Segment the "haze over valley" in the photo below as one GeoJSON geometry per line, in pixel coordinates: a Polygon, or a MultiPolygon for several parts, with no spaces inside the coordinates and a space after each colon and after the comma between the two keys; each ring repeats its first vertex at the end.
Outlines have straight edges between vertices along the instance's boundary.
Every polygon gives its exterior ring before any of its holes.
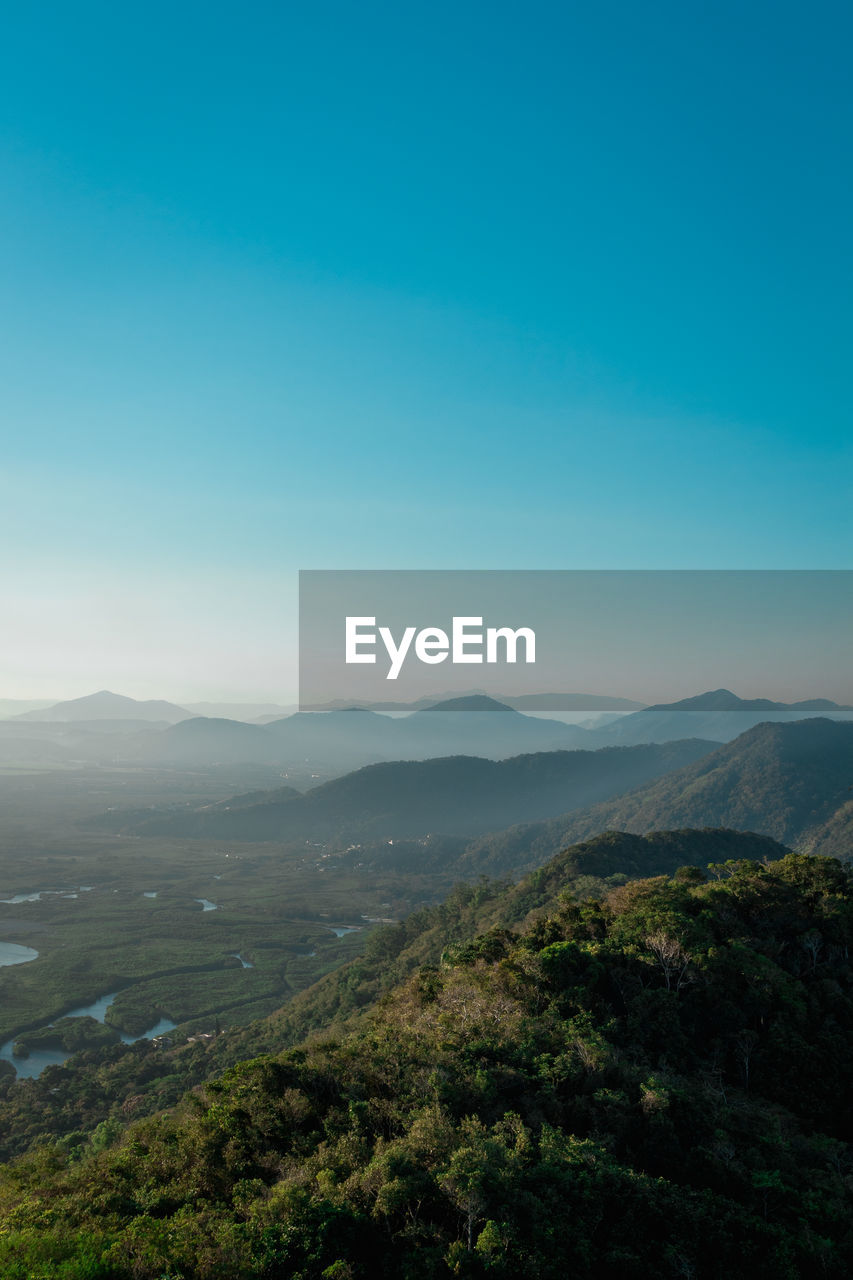
{"type": "MultiPolygon", "coordinates": [[[[797,854],[829,854],[846,862],[853,850],[853,709],[827,701],[776,704],[719,690],[648,708],[605,694],[572,711],[553,695],[500,700],[477,693],[401,706],[278,713],[272,703],[203,709],[235,715],[201,715],[168,700],[139,701],[105,691],[65,703],[13,709],[0,723],[0,1147],[8,1160],[51,1140],[77,1160],[105,1133],[112,1139],[179,1100],[256,1054],[278,1055],[315,1033],[352,1035],[410,980],[428,983],[485,930],[499,951],[563,902],[615,902],[633,881],[655,886],[674,874],[699,887],[709,875],[761,874],[797,854]]],[[[737,1087],[737,1054],[726,1068],[737,1087]]]]}
{"type": "Polygon", "coordinates": [[[542,714],[538,698],[518,699],[532,714],[478,693],[386,712],[351,707],[270,717],[268,702],[254,721],[199,715],[166,700],[141,702],[105,691],[69,702],[17,712],[0,723],[0,941],[37,952],[38,962],[3,967],[0,1041],[73,1044],[80,1028],[45,1030],[69,1011],[115,992],[104,1022],[89,1029],[92,1050],[168,1019],[177,1037],[240,1026],[277,1007],[361,947],[378,920],[398,920],[447,893],[457,880],[475,882],[481,875],[518,878],[571,844],[614,830],[642,835],[654,830],[713,828],[756,833],[803,851],[847,856],[853,802],[853,710],[830,702],[786,704],[744,700],[720,690],[673,704],[642,708],[614,695],[589,699],[592,724],[569,724],[542,714]]]}

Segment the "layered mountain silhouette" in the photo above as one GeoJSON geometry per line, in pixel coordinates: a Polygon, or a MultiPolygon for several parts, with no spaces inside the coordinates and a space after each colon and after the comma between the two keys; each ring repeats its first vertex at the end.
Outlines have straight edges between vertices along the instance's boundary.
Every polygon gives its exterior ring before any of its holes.
{"type": "Polygon", "coordinates": [[[196,717],[184,720],[157,734],[149,734],[128,744],[128,757],[138,763],[154,765],[166,765],[176,768],[190,768],[198,766],[251,762],[261,764],[279,763],[283,759],[275,741],[265,727],[223,718],[196,717]]]}
{"type": "Polygon", "coordinates": [[[543,822],[523,825],[484,836],[459,852],[458,874],[502,874],[538,865],[567,845],[610,830],[639,834],[670,828],[727,828],[764,834],[800,851],[848,857],[853,829],[853,724],[819,718],[788,724],[761,724],[698,760],[619,797],[543,822]]]}
{"type": "Polygon", "coordinates": [[[719,689],[667,704],[658,704],[622,717],[610,724],[595,731],[598,742],[622,743],[661,742],[686,737],[697,737],[723,742],[731,741],[756,724],[767,722],[787,723],[817,716],[824,716],[836,719],[853,719],[853,707],[840,705],[827,699],[808,700],[790,704],[763,699],[742,699],[728,689],[719,689]]]}
{"type": "Polygon", "coordinates": [[[103,691],[3,721],[1,757],[58,765],[68,761],[192,769],[220,765],[249,764],[314,770],[321,775],[341,774],[370,763],[398,759],[421,759],[450,754],[469,754],[498,759],[525,752],[594,745],[579,727],[548,719],[524,715],[484,695],[454,699],[399,718],[356,708],[325,713],[296,713],[264,723],[249,723],[231,718],[195,716],[172,703],[157,701],[144,702],[103,691]]]}
{"type": "MultiPolygon", "coordinates": [[[[647,704],[623,697],[582,693],[545,693],[515,695],[500,695],[499,702],[521,712],[557,712],[562,711],[595,713],[600,712],[626,713],[644,708],[647,704]]],[[[365,709],[380,712],[412,712],[460,698],[488,696],[481,690],[470,690],[462,694],[443,693],[424,697],[410,702],[374,701],[363,704],[365,709]]],[[[321,711],[346,710],[354,704],[340,700],[334,701],[306,709],[321,711]]]]}
{"type": "Polygon", "coordinates": [[[237,703],[221,702],[186,703],[187,711],[194,716],[203,717],[225,718],[253,723],[261,723],[280,718],[296,711],[295,707],[269,702],[243,702],[237,703]]]}
{"type": "Polygon", "coordinates": [[[692,738],[726,743],[758,723],[792,723],[817,715],[853,720],[853,709],[827,701],[788,704],[741,699],[729,691],[719,690],[680,702],[642,709],[593,730],[525,713],[484,695],[470,695],[426,706],[406,716],[395,717],[357,708],[320,713],[303,711],[263,725],[241,726],[252,733],[233,729],[237,722],[220,719],[201,719],[174,725],[138,748],[139,759],[178,766],[217,762],[313,763],[320,772],[346,772],[366,764],[387,760],[419,760],[460,753],[498,759],[529,752],[664,743],[692,738]]]}
{"type": "Polygon", "coordinates": [[[105,690],[87,696],[57,703],[45,708],[28,711],[13,718],[17,721],[34,722],[100,721],[105,720],[150,721],[172,724],[190,717],[192,713],[168,701],[158,700],[141,701],[105,690]]]}
{"type": "Polygon", "coordinates": [[[110,829],[146,835],[168,835],[256,841],[390,840],[439,833],[471,834],[550,815],[616,795],[698,759],[713,749],[713,744],[693,741],[587,751],[565,751],[524,755],[500,761],[462,756],[405,762],[377,763],[301,794],[290,788],[241,796],[193,810],[181,809],[152,816],[151,810],[128,814],[111,812],[101,822],[110,829]]]}
{"type": "Polygon", "coordinates": [[[518,876],[544,863],[566,846],[608,832],[643,834],[668,829],[732,829],[766,835],[802,852],[849,858],[853,835],[853,724],[819,718],[787,724],[762,724],[684,766],[610,800],[539,821],[512,825],[470,839],[462,836],[432,838],[424,848],[370,849],[367,864],[443,869],[454,878],[518,876]]]}
{"type": "MultiPolygon", "coordinates": [[[[723,688],[670,704],[662,704],[625,714],[609,710],[582,725],[549,718],[536,706],[554,695],[526,695],[511,699],[534,714],[479,693],[428,703],[407,714],[389,715],[365,708],[297,713],[253,723],[224,716],[194,716],[191,711],[162,700],[139,701],[106,691],[18,715],[0,722],[0,759],[58,765],[69,762],[192,769],[216,766],[257,765],[325,777],[343,774],[371,763],[398,760],[420,760],[451,755],[469,755],[497,760],[528,753],[672,742],[692,738],[720,743],[731,741],[759,723],[793,723],[816,716],[853,721],[853,708],[822,699],[788,704],[762,699],[743,699],[723,688]]],[[[626,701],[599,697],[597,703],[626,701]]]]}
{"type": "Polygon", "coordinates": [[[137,746],[136,757],[141,761],[191,767],[198,763],[275,762],[286,766],[313,762],[321,772],[345,772],[363,765],[386,760],[422,759],[451,754],[467,754],[499,759],[524,752],[569,749],[590,743],[583,729],[557,721],[527,716],[481,694],[433,705],[399,719],[358,708],[323,713],[301,712],[260,726],[220,719],[186,720],[137,746]]]}

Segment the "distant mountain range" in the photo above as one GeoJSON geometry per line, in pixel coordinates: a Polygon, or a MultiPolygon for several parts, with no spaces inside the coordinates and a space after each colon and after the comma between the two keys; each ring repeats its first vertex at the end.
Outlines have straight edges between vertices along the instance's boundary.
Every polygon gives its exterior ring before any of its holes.
{"type": "Polygon", "coordinates": [[[195,716],[231,719],[254,723],[275,719],[294,713],[298,708],[294,705],[286,705],[269,702],[208,702],[186,703],[187,711],[195,716]]]}
{"type": "Polygon", "coordinates": [[[765,722],[792,722],[816,716],[830,717],[836,719],[853,719],[853,707],[840,705],[829,700],[819,699],[789,704],[762,699],[742,699],[727,689],[720,689],[672,703],[655,705],[622,717],[610,724],[595,731],[599,742],[621,743],[662,742],[684,737],[697,737],[723,742],[731,741],[753,726],[765,722]]]}
{"type": "Polygon", "coordinates": [[[453,754],[474,755],[497,759],[525,752],[569,749],[589,745],[585,730],[557,721],[526,716],[487,697],[475,695],[424,708],[405,717],[395,718],[358,708],[324,713],[302,712],[260,726],[219,719],[188,719],[139,744],[134,755],[139,761],[187,767],[200,763],[251,761],[292,765],[314,762],[320,773],[343,773],[366,764],[387,760],[424,759],[453,754]]]}
{"type": "Polygon", "coordinates": [[[695,740],[635,747],[525,755],[497,763],[482,759],[456,758],[374,765],[299,794],[290,790],[246,795],[202,808],[106,815],[97,824],[110,831],[237,840],[326,841],[341,851],[351,841],[375,846],[352,854],[353,858],[448,871],[466,880],[480,875],[516,875],[542,863],[565,846],[610,830],[642,835],[656,830],[721,828],[754,832],[807,852],[848,856],[853,835],[853,723],[813,719],[789,724],[761,724],[721,747],[695,740]],[[416,846],[395,847],[408,840],[416,846]]]}
{"type": "Polygon", "coordinates": [[[255,841],[335,840],[339,842],[420,837],[432,833],[472,834],[536,818],[547,817],[621,793],[696,760],[713,750],[713,743],[687,742],[585,751],[563,751],[524,755],[499,761],[461,756],[407,762],[377,763],[301,794],[291,788],[250,794],[188,811],[185,807],[159,814],[110,812],[99,824],[107,829],[143,835],[167,835],[255,841]]]}
{"type": "MultiPolygon", "coordinates": [[[[582,725],[546,716],[538,704],[553,701],[556,695],[528,695],[511,699],[531,713],[481,694],[425,703],[408,714],[385,715],[364,707],[276,716],[267,711],[253,722],[222,716],[195,716],[191,710],[163,700],[140,701],[106,691],[0,719],[0,764],[43,767],[94,764],[191,769],[235,764],[271,767],[298,777],[302,786],[312,778],[341,775],[371,763],[462,755],[499,759],[537,752],[667,743],[691,738],[720,743],[731,741],[758,723],[791,723],[818,715],[840,721],[853,719],[853,708],[822,699],[789,704],[762,699],[741,699],[729,690],[716,690],[691,698],[625,713],[603,710],[582,725]]],[[[597,704],[627,703],[627,699],[590,698],[597,704]]],[[[244,713],[273,704],[238,704],[244,713]]]]}
{"type": "Polygon", "coordinates": [[[191,712],[166,701],[158,700],[140,701],[104,690],[87,696],[54,704],[45,708],[27,711],[15,717],[16,721],[35,722],[65,722],[114,720],[149,721],[172,724],[191,717],[191,712]]]}
{"type": "MultiPolygon", "coordinates": [[[[500,695],[500,703],[522,712],[544,711],[555,712],[565,711],[590,713],[612,711],[625,713],[644,708],[647,704],[626,698],[582,693],[545,693],[519,695],[500,695]]],[[[460,698],[488,696],[481,690],[469,690],[462,694],[446,692],[408,702],[380,701],[360,703],[359,708],[377,712],[401,713],[412,712],[460,698]]],[[[350,710],[354,704],[340,699],[306,708],[315,711],[350,710]]]]}

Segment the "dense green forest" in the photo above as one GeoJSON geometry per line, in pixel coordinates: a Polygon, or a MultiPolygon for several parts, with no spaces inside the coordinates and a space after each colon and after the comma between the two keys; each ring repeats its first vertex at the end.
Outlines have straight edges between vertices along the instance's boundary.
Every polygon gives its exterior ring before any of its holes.
{"type": "MultiPolygon", "coordinates": [[[[275,1004],[275,1012],[232,1026],[212,1018],[201,1025],[219,1033],[202,1039],[182,1031],[164,1041],[98,1047],[92,1035],[87,1046],[62,1066],[48,1066],[37,1078],[16,1081],[11,1067],[0,1062],[0,1159],[19,1154],[44,1137],[59,1137],[74,1146],[99,1123],[139,1118],[177,1102],[186,1090],[244,1059],[300,1043],[309,1033],[322,1029],[341,1029],[422,964],[437,962],[448,943],[468,940],[491,927],[516,927],[566,889],[580,897],[601,893],[626,879],[671,872],[683,864],[738,859],[776,860],[788,851],[770,839],[747,833],[710,830],[654,833],[644,837],[612,832],[569,848],[517,884],[497,880],[461,883],[442,901],[409,914],[398,923],[348,938],[360,951],[349,963],[340,963],[305,990],[275,1004]]],[[[91,1019],[74,1019],[69,1026],[75,1030],[91,1019]]],[[[39,1039],[28,1032],[24,1040],[32,1045],[39,1039]]],[[[190,975],[191,990],[195,990],[199,975],[190,975]]],[[[88,1032],[105,1030],[94,1022],[88,1032]]]]}
{"type": "MultiPolygon", "coordinates": [[[[2,1170],[0,1268],[10,1280],[257,1278],[438,1277],[753,1277],[846,1276],[853,1270],[850,1197],[853,1061],[853,885],[848,868],[831,859],[789,854],[776,861],[736,858],[647,879],[565,889],[571,868],[556,861],[518,886],[472,893],[449,922],[515,915],[521,928],[495,923],[473,938],[446,939],[441,954],[400,974],[400,956],[418,940],[406,937],[387,959],[401,980],[340,1023],[289,1049],[241,1063],[196,1089],[171,1111],[124,1126],[107,1120],[85,1140],[46,1142],[2,1170]]],[[[689,833],[678,833],[672,849],[690,847],[689,833]]]]}

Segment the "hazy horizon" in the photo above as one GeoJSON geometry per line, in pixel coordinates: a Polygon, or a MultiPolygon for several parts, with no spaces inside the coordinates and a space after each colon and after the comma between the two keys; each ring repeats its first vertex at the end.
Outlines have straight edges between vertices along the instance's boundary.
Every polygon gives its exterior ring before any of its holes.
{"type": "MultiPolygon", "coordinates": [[[[249,704],[272,705],[296,712],[299,699],[283,697],[257,698],[211,696],[183,698],[163,692],[139,695],[122,688],[110,688],[100,686],[62,696],[10,695],[0,691],[0,719],[4,704],[18,702],[48,707],[105,692],[131,698],[138,702],[163,701],[183,709],[204,703],[237,706],[249,704]]],[[[725,688],[743,700],[760,699],[789,703],[825,698],[843,705],[853,705],[853,698],[845,702],[843,695],[835,696],[831,693],[770,692],[719,684],[700,687],[691,687],[674,692],[663,691],[654,696],[644,697],[624,690],[594,689],[590,690],[545,688],[535,691],[543,695],[575,693],[588,696],[624,698],[647,706],[672,702],[725,688]]],[[[425,696],[450,699],[469,694],[485,694],[485,690],[473,685],[467,688],[447,691],[442,694],[425,696]]],[[[515,690],[508,688],[502,692],[505,698],[528,696],[532,692],[529,688],[515,690]]],[[[499,701],[502,694],[490,690],[486,695],[499,701]]],[[[600,713],[595,708],[585,712],[591,718],[600,713]]],[[[390,697],[382,700],[391,703],[396,700],[390,697]]],[[[403,699],[399,699],[400,705],[408,705],[403,699]]]]}

